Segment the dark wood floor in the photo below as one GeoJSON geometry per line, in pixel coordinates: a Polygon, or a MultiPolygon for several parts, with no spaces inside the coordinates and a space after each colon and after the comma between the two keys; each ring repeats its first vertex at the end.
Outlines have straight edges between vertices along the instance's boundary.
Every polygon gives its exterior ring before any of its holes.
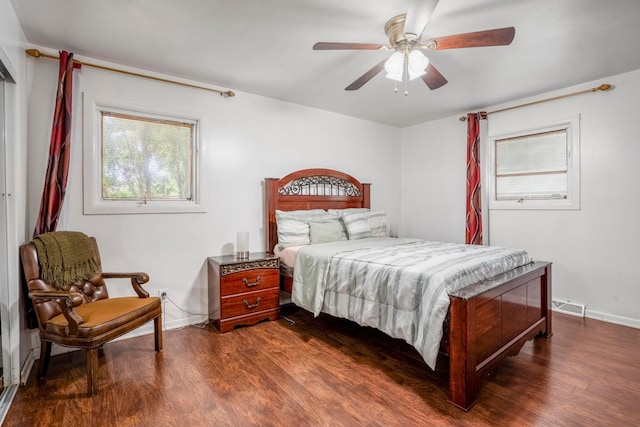
{"type": "Polygon", "coordinates": [[[346,321],[323,316],[316,320],[307,312],[299,310],[288,316],[296,322],[293,326],[283,319],[237,330],[221,336],[214,329],[189,327],[182,330],[165,332],[164,352],[154,354],[152,335],[107,344],[100,358],[100,392],[93,398],[86,398],[85,355],[77,351],[52,358],[46,382],[38,383],[32,373],[26,386],[20,388],[4,421],[5,426],[363,426],[423,426],[453,425],[530,426],[633,426],[640,422],[640,330],[596,321],[555,314],[553,338],[527,343],[518,356],[508,359],[486,383],[479,395],[479,401],[468,414],[448,404],[445,374],[431,372],[412,347],[372,330],[358,327],[346,321]]]}

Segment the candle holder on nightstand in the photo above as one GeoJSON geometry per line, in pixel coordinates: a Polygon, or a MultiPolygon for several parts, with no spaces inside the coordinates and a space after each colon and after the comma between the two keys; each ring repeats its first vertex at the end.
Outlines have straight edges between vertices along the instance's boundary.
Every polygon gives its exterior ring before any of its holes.
{"type": "Polygon", "coordinates": [[[249,258],[249,232],[238,232],[237,235],[236,258],[243,260],[249,258]]]}

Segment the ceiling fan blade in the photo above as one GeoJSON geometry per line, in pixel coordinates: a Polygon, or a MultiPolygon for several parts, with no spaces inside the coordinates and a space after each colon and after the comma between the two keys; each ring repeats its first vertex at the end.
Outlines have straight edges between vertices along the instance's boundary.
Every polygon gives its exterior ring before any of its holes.
{"type": "Polygon", "coordinates": [[[430,63],[426,69],[426,74],[421,77],[425,83],[431,90],[435,90],[448,83],[447,79],[430,63]]]}
{"type": "Polygon", "coordinates": [[[447,36],[431,39],[423,44],[427,45],[431,42],[435,42],[434,50],[440,50],[475,47],[510,45],[513,40],[515,35],[515,27],[502,28],[461,34],[447,36]]]}
{"type": "Polygon", "coordinates": [[[313,45],[313,50],[375,50],[387,48],[389,46],[380,44],[356,43],[328,42],[319,42],[313,45]]]}
{"type": "Polygon", "coordinates": [[[351,91],[359,89],[361,87],[379,73],[384,69],[384,66],[387,59],[385,59],[373,67],[345,88],[345,90],[351,91]]]}
{"type": "Polygon", "coordinates": [[[404,26],[403,34],[411,34],[415,35],[416,39],[419,39],[427,24],[429,19],[439,0],[411,0],[406,15],[404,26]]]}

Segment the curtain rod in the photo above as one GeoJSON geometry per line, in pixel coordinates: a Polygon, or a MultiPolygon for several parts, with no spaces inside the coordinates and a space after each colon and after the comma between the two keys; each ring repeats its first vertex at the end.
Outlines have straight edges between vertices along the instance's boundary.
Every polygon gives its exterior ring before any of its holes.
{"type": "MultiPolygon", "coordinates": [[[[604,83],[597,87],[567,94],[540,100],[518,105],[488,112],[486,112],[487,115],[491,114],[505,111],[518,108],[532,105],[540,103],[559,99],[563,98],[577,95],[590,92],[603,91],[607,91],[611,89],[612,85],[604,83]]],[[[460,121],[467,121],[466,115],[459,118],[460,121]]]]}
{"type": "MultiPolygon", "coordinates": [[[[232,97],[236,95],[232,90],[224,91],[190,84],[172,80],[152,76],[118,69],[80,61],[74,59],[74,63],[82,66],[86,66],[100,69],[115,72],[149,79],[169,83],[195,88],[215,92],[220,94],[220,96],[227,97],[232,97]]],[[[59,56],[51,55],[41,52],[37,49],[26,49],[26,54],[32,57],[37,58],[43,57],[53,59],[59,59],[59,56]]]]}

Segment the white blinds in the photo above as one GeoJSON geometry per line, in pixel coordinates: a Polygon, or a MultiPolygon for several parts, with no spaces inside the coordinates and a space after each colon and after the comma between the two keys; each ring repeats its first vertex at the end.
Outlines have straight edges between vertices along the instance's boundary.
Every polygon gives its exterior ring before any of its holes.
{"type": "Polygon", "coordinates": [[[541,199],[566,198],[568,189],[568,134],[566,129],[496,140],[495,145],[496,175],[496,200],[523,199],[541,199]]]}

